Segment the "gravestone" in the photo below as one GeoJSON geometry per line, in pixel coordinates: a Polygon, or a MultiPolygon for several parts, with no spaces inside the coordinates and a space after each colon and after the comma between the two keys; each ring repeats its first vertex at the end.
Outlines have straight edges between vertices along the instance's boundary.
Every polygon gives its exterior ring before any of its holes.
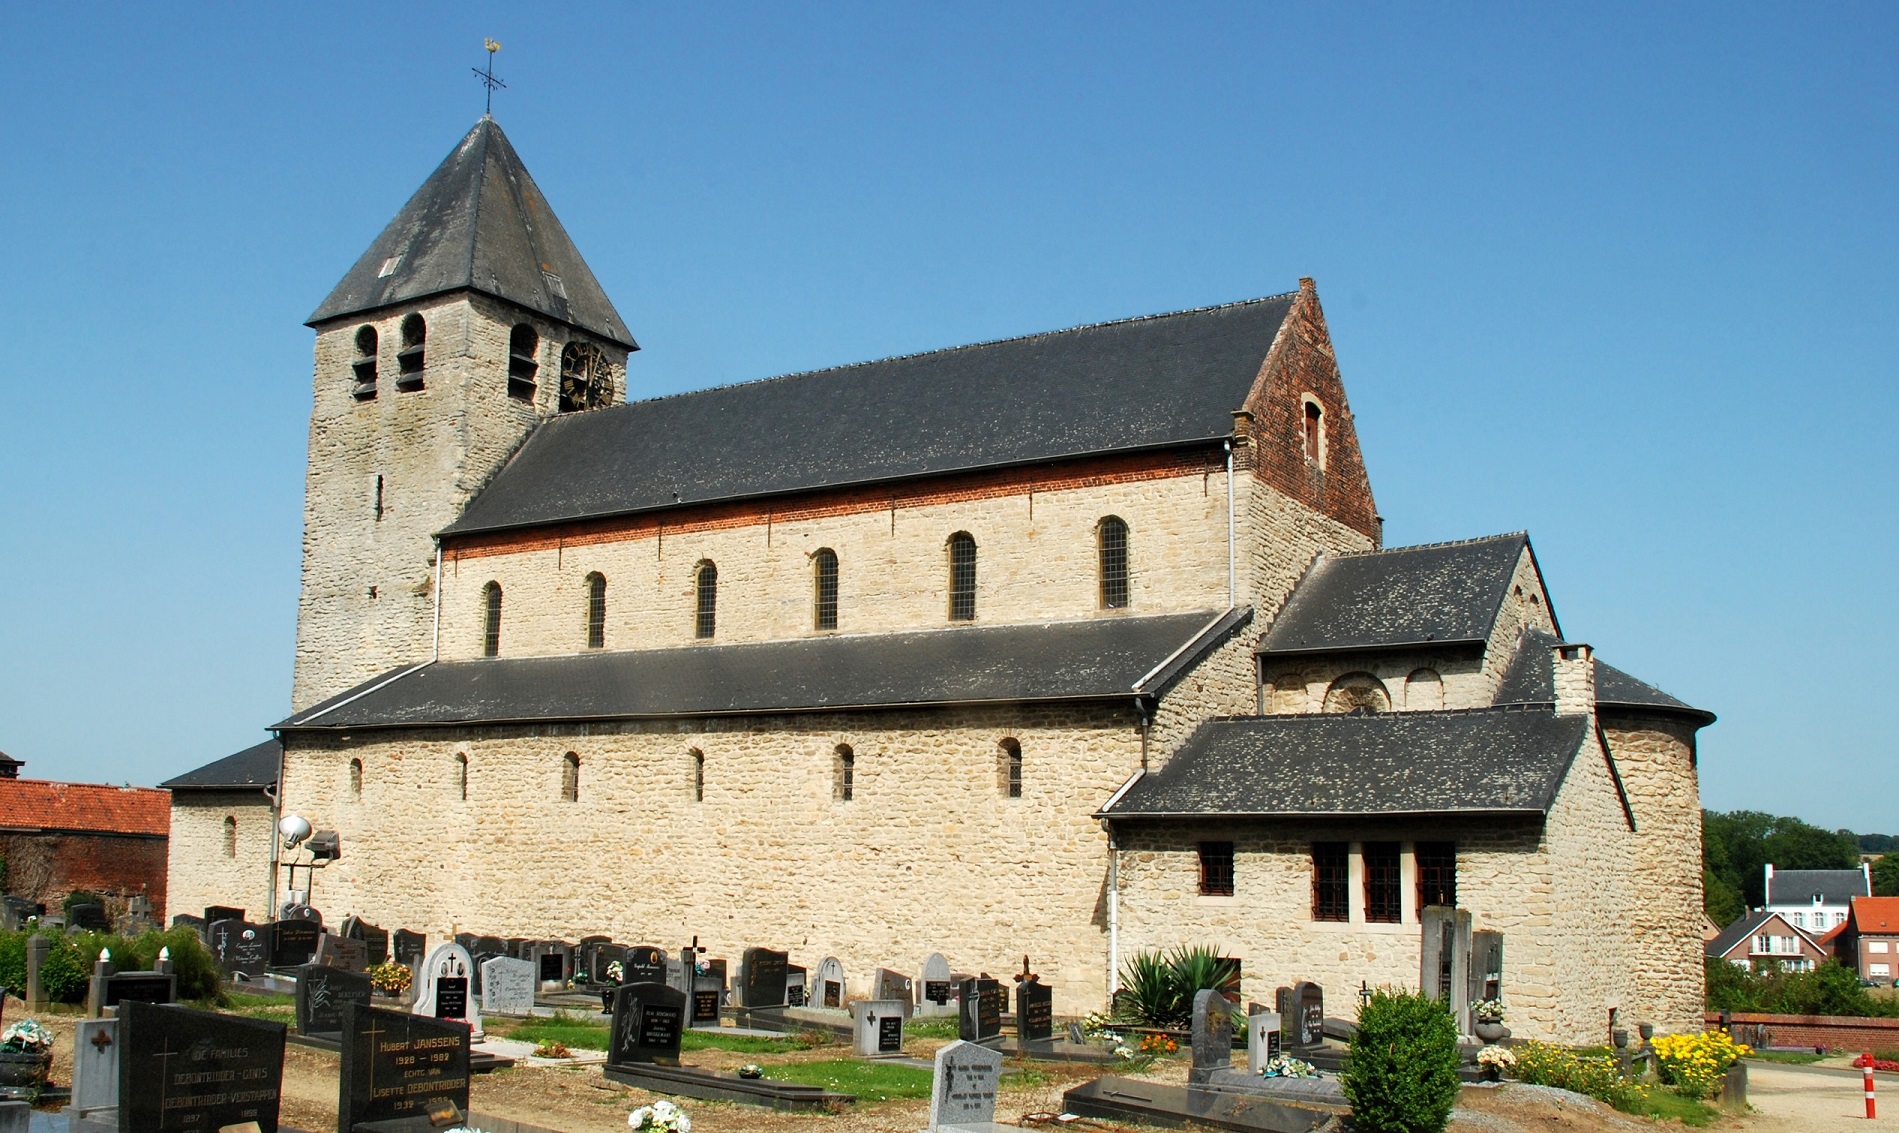
{"type": "Polygon", "coordinates": [[[113,926],[102,905],[95,903],[84,902],[72,905],[66,912],[68,930],[110,932],[113,926]]]}
{"type": "MultiPolygon", "coordinates": [[[[44,934],[35,933],[26,937],[26,975],[25,1004],[28,1011],[36,1012],[45,1010],[47,1006],[47,995],[42,979],[42,968],[51,951],[53,941],[44,934]]],[[[0,995],[0,1009],[4,1004],[4,997],[0,995]]]]}
{"type": "Polygon", "coordinates": [[[129,1002],[121,1006],[119,1016],[119,1128],[140,1133],[216,1131],[254,1121],[261,1133],[277,1133],[286,1029],[282,1024],[170,1005],[129,1002]]]}
{"type": "Polygon", "coordinates": [[[478,1036],[481,1031],[479,1014],[473,1002],[472,975],[472,959],[460,945],[449,943],[436,947],[422,965],[419,985],[412,1012],[434,1018],[466,1022],[478,1036]]]}
{"type": "Polygon", "coordinates": [[[311,963],[323,934],[321,926],[314,921],[293,919],[274,922],[268,926],[271,943],[269,968],[287,970],[311,963]]]}
{"type": "Polygon", "coordinates": [[[952,1002],[956,996],[956,988],[948,961],[939,953],[932,953],[925,961],[921,970],[921,992],[918,1002],[918,1013],[925,1016],[938,1016],[951,1014],[957,1011],[952,1002]]]}
{"type": "MultiPolygon", "coordinates": [[[[572,946],[564,942],[546,940],[534,942],[529,949],[529,956],[523,957],[536,965],[536,978],[542,990],[556,990],[562,988],[571,976],[572,968],[572,946]]],[[[502,949],[498,947],[495,954],[502,954],[502,949]]]]}
{"type": "Polygon", "coordinates": [[[39,903],[18,895],[7,895],[0,899],[0,926],[10,931],[20,931],[30,919],[45,916],[45,907],[43,903],[39,903]]]}
{"type": "Polygon", "coordinates": [[[609,936],[591,935],[580,938],[574,945],[572,978],[577,982],[599,982],[605,961],[597,959],[598,950],[612,941],[609,936]]]}
{"type": "Polygon", "coordinates": [[[666,982],[667,970],[667,957],[664,950],[655,946],[646,945],[629,948],[623,962],[624,969],[622,983],[666,982]]]}
{"type": "Polygon", "coordinates": [[[366,951],[366,963],[370,965],[382,964],[389,960],[390,935],[387,930],[365,921],[359,917],[353,915],[344,921],[342,935],[351,939],[362,941],[366,951]]]}
{"type": "Polygon", "coordinates": [[[475,936],[468,948],[473,964],[474,975],[473,990],[478,995],[484,990],[482,967],[487,959],[503,956],[512,958],[516,955],[506,940],[492,935],[475,936]]]}
{"type": "Polygon", "coordinates": [[[1445,906],[1429,906],[1421,911],[1421,986],[1426,994],[1447,1004],[1461,1034],[1471,1034],[1470,1002],[1472,927],[1472,917],[1469,912],[1445,906]]]}
{"type": "Polygon", "coordinates": [[[1255,1005],[1247,1019],[1248,1073],[1259,1075],[1267,1063],[1282,1052],[1282,1015],[1276,1012],[1268,1012],[1255,1005]]]}
{"type": "Polygon", "coordinates": [[[782,1007],[787,1004],[786,989],[788,970],[788,953],[765,948],[753,947],[743,952],[739,993],[746,1008],[767,1008],[782,1007]]]}
{"type": "Polygon", "coordinates": [[[91,1111],[115,1107],[118,1103],[120,1044],[118,1040],[119,1021],[115,1018],[81,1020],[76,1023],[73,1047],[72,1087],[69,1116],[84,1116],[91,1111]]]}
{"type": "Polygon", "coordinates": [[[972,1128],[982,1129],[993,1122],[1003,1058],[1001,1052],[960,1040],[945,1045],[935,1054],[929,1124],[932,1131],[972,1128]]]}
{"type": "Polygon", "coordinates": [[[371,1003],[373,991],[369,976],[339,968],[313,964],[297,968],[298,981],[295,999],[296,1027],[298,1035],[334,1037],[342,1033],[344,1008],[348,1004],[367,1005],[371,1003]]]}
{"type": "Polygon", "coordinates": [[[962,1041],[974,1043],[992,1043],[1000,1040],[1001,1019],[1006,993],[998,981],[985,977],[976,977],[963,980],[959,989],[960,1006],[959,1037],[962,1041]]]}
{"type": "Polygon", "coordinates": [[[1503,993],[1502,978],[1504,933],[1480,929],[1472,933],[1472,945],[1470,965],[1470,997],[1473,1003],[1487,999],[1501,999],[1503,993]]]}
{"type": "Polygon", "coordinates": [[[364,941],[331,934],[323,934],[320,939],[312,962],[317,965],[359,973],[367,971],[369,956],[368,949],[364,941]]]}
{"type": "Polygon", "coordinates": [[[426,956],[426,935],[399,928],[393,933],[392,942],[395,962],[407,965],[418,965],[426,956]]]}
{"type": "Polygon", "coordinates": [[[825,957],[818,966],[812,1006],[842,1010],[845,1001],[846,987],[844,972],[840,961],[834,957],[825,957]]]}
{"type": "Polygon", "coordinates": [[[172,928],[185,927],[191,928],[203,940],[208,925],[199,917],[189,914],[181,913],[175,915],[172,919],[172,928]]]}
{"type": "Polygon", "coordinates": [[[1216,1070],[1231,1069],[1232,1033],[1231,1005],[1220,990],[1203,988],[1194,995],[1191,1032],[1192,1061],[1189,1081],[1195,1084],[1207,1084],[1216,1070]]]}
{"type": "Polygon", "coordinates": [[[807,979],[808,975],[807,969],[802,966],[788,964],[786,971],[786,1006],[803,1007],[809,1003],[807,979]]]}
{"type": "Polygon", "coordinates": [[[254,979],[262,976],[270,961],[269,926],[251,924],[240,920],[225,919],[210,924],[208,931],[208,946],[223,970],[229,975],[239,975],[254,979]]]}
{"type": "Polygon", "coordinates": [[[903,1027],[908,1005],[899,1000],[859,1000],[849,1005],[853,1021],[854,1050],[857,1055],[868,1057],[894,1057],[902,1055],[903,1027]]]}
{"type": "Polygon", "coordinates": [[[1276,1008],[1283,1017],[1282,1041],[1288,1049],[1309,1050],[1323,1045],[1323,991],[1319,984],[1303,981],[1290,988],[1282,987],[1276,990],[1276,1008]]]}
{"type": "Polygon", "coordinates": [[[621,986],[615,995],[610,1044],[607,1061],[608,1066],[648,1064],[676,1066],[686,1024],[687,997],[676,989],[661,983],[643,982],[621,986]]]}
{"type": "Polygon", "coordinates": [[[724,959],[698,961],[690,1005],[691,1022],[693,1026],[706,1025],[717,1026],[720,1021],[720,1010],[726,985],[724,959]]]}
{"type": "Polygon", "coordinates": [[[353,1004],[344,1007],[338,1098],[338,1133],[352,1133],[358,1123],[421,1118],[446,1101],[465,1113],[468,1104],[470,1037],[467,1027],[407,1013],[353,1004]]]}
{"type": "Polygon", "coordinates": [[[203,914],[203,920],[208,925],[221,920],[230,920],[243,921],[245,914],[245,909],[215,905],[206,907],[203,914]]]}
{"type": "Polygon", "coordinates": [[[1053,1040],[1052,989],[1034,978],[1016,984],[1016,1022],[1018,1039],[1025,1042],[1053,1040]]]}
{"type": "Polygon", "coordinates": [[[914,1010],[915,998],[915,983],[911,977],[890,969],[881,967],[875,970],[873,981],[873,999],[899,1001],[905,1004],[906,1014],[914,1010]]]}
{"type": "Polygon", "coordinates": [[[176,1001],[176,977],[171,973],[148,972],[116,972],[106,979],[102,1001],[103,1006],[114,1006],[133,1001],[157,1004],[168,1004],[176,1001]]]}
{"type": "Polygon", "coordinates": [[[526,1016],[533,1014],[536,969],[531,962],[504,956],[494,956],[480,964],[482,976],[481,1006],[484,1014],[493,1015],[526,1016]]]}

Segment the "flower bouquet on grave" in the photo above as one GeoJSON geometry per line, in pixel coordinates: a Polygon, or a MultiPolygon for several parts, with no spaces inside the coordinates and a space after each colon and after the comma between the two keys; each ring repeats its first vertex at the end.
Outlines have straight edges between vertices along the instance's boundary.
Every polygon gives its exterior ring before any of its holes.
{"type": "Polygon", "coordinates": [[[738,1076],[743,1079],[754,1080],[763,1078],[763,1070],[759,1065],[748,1063],[737,1070],[738,1076]]]}
{"type": "Polygon", "coordinates": [[[1478,1053],[1476,1059],[1477,1064],[1486,1072],[1486,1076],[1493,1080],[1514,1069],[1517,1063],[1517,1057],[1507,1048],[1493,1044],[1484,1046],[1478,1053]]]}
{"type": "Polygon", "coordinates": [[[1477,1022],[1488,1024],[1498,1024],[1503,1022],[1505,1017],[1505,1008],[1500,998],[1491,998],[1478,1001],[1473,1007],[1473,1013],[1477,1022]]]}
{"type": "Polygon", "coordinates": [[[1262,1067],[1260,1073],[1262,1077],[1295,1078],[1315,1078],[1319,1076],[1317,1069],[1310,1063],[1289,1055],[1279,1054],[1268,1060],[1262,1067]]]}
{"type": "Polygon", "coordinates": [[[628,1124],[637,1133],[690,1133],[691,1123],[689,1117],[672,1102],[660,1099],[649,1106],[643,1106],[635,1110],[629,1115],[628,1124]]]}
{"type": "Polygon", "coordinates": [[[616,960],[608,963],[605,971],[609,982],[615,985],[624,984],[624,967],[621,961],[616,960]]]}
{"type": "Polygon", "coordinates": [[[370,966],[367,970],[373,989],[377,992],[387,996],[401,996],[409,991],[412,981],[412,973],[406,965],[395,963],[383,963],[370,966]]]}
{"type": "Polygon", "coordinates": [[[44,1085],[52,1064],[52,1034],[44,1027],[32,1019],[23,1019],[9,1026],[0,1036],[0,1100],[34,1100],[44,1085]]]}
{"type": "Polygon", "coordinates": [[[23,1019],[9,1026],[0,1035],[0,1049],[10,1053],[36,1054],[50,1052],[53,1042],[52,1034],[42,1025],[31,1019],[23,1019]]]}

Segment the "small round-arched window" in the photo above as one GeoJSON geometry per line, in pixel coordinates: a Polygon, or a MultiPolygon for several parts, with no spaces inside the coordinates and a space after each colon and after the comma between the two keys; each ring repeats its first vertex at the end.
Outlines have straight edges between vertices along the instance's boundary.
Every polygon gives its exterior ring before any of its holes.
{"type": "Polygon", "coordinates": [[[349,762],[349,790],[352,798],[360,798],[363,790],[363,762],[357,758],[352,758],[349,762]]]}
{"type": "Polygon", "coordinates": [[[353,382],[352,395],[358,401],[375,399],[377,391],[377,377],[379,338],[374,326],[364,325],[358,329],[354,337],[356,356],[351,365],[353,382]]]}
{"type": "Polygon", "coordinates": [[[578,799],[580,768],[580,759],[577,753],[569,752],[563,757],[562,768],[561,796],[564,801],[575,803],[578,799]]]}
{"type": "Polygon", "coordinates": [[[234,859],[237,855],[237,821],[235,816],[226,816],[223,823],[223,853],[225,858],[234,859]]]}
{"type": "Polygon", "coordinates": [[[419,314],[409,314],[401,324],[402,347],[397,354],[398,366],[397,389],[407,391],[424,389],[423,375],[427,329],[426,320],[419,314]]]}
{"type": "Polygon", "coordinates": [[[466,801],[468,797],[469,775],[469,756],[465,753],[459,753],[455,756],[459,796],[462,801],[466,801]]]}
{"type": "Polygon", "coordinates": [[[1415,711],[1428,711],[1441,710],[1444,706],[1444,691],[1442,679],[1437,671],[1428,667],[1416,669],[1407,676],[1405,684],[1405,709],[1415,711]]]}

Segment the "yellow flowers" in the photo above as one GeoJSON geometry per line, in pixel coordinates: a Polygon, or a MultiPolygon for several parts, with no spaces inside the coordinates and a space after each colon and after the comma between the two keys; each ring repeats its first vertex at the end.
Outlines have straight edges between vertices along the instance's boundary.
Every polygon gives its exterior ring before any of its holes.
{"type": "Polygon", "coordinates": [[[1713,1030],[1696,1033],[1657,1036],[1652,1041],[1663,1081],[1674,1087],[1678,1093],[1691,1098],[1704,1098],[1715,1092],[1728,1069],[1742,1057],[1753,1052],[1746,1044],[1736,1043],[1726,1031],[1713,1030]]]}

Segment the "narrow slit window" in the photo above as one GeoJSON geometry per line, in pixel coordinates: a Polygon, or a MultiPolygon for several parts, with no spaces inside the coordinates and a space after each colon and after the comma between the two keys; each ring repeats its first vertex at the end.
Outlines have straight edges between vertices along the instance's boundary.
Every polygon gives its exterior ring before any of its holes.
{"type": "Polygon", "coordinates": [[[852,801],[854,797],[855,781],[855,754],[849,745],[838,745],[835,750],[834,771],[834,796],[837,801],[852,801]]]}
{"type": "Polygon", "coordinates": [[[223,827],[223,854],[228,859],[234,859],[237,855],[237,821],[235,816],[225,816],[223,827]]]}
{"type": "Polygon", "coordinates": [[[349,789],[351,798],[360,798],[363,790],[363,765],[361,760],[353,757],[349,762],[349,789]]]}
{"type": "Polygon", "coordinates": [[[1366,842],[1363,847],[1365,918],[1370,923],[1399,923],[1402,918],[1402,897],[1400,847],[1397,842],[1366,842]]]}
{"type": "Polygon", "coordinates": [[[375,478],[373,508],[375,520],[379,521],[383,518],[385,510],[384,495],[385,484],[384,476],[379,474],[375,478]]]}
{"type": "Polygon", "coordinates": [[[419,314],[411,314],[405,318],[401,325],[402,349],[397,353],[398,371],[396,385],[399,390],[411,391],[424,389],[423,376],[427,330],[426,320],[419,314]]]}
{"type": "Polygon", "coordinates": [[[1324,411],[1315,401],[1307,400],[1304,407],[1304,454],[1307,461],[1323,467],[1324,451],[1324,411]]]}
{"type": "Polygon", "coordinates": [[[1312,919],[1316,921],[1330,921],[1343,922],[1349,920],[1349,844],[1341,842],[1321,842],[1312,845],[1312,919]]]}
{"type": "Polygon", "coordinates": [[[710,639],[714,637],[716,625],[717,583],[717,567],[711,561],[701,563],[696,573],[695,586],[696,597],[695,638],[710,639]]]}
{"type": "Polygon", "coordinates": [[[606,616],[606,602],[607,582],[602,574],[595,572],[589,574],[586,579],[588,591],[586,628],[587,648],[600,649],[604,647],[606,616]]]}
{"type": "Polygon", "coordinates": [[[1199,894],[1209,896],[1232,896],[1235,891],[1234,844],[1229,841],[1199,842],[1198,847],[1199,871],[1199,894]]]}
{"type": "Polygon", "coordinates": [[[561,798],[567,802],[578,802],[580,768],[580,759],[577,753],[569,752],[563,758],[562,769],[561,798]]]}
{"type": "Polygon", "coordinates": [[[533,401],[537,386],[539,334],[530,324],[517,324],[511,330],[508,366],[508,396],[520,400],[533,401]]]}
{"type": "Polygon", "coordinates": [[[464,753],[458,753],[456,757],[456,766],[459,796],[462,801],[466,801],[468,797],[469,769],[469,757],[464,753]]]}
{"type": "Polygon", "coordinates": [[[814,628],[818,630],[836,630],[838,623],[838,560],[834,551],[828,548],[820,548],[813,557],[814,573],[814,628]]]}
{"type": "Polygon", "coordinates": [[[705,755],[700,751],[694,748],[691,753],[693,778],[692,783],[693,798],[695,802],[703,802],[705,795],[705,755]]]}
{"type": "Polygon", "coordinates": [[[1456,852],[1455,842],[1418,842],[1415,849],[1418,893],[1417,903],[1420,910],[1430,906],[1455,907],[1457,899],[1456,852]]]}
{"type": "Polygon", "coordinates": [[[974,621],[976,614],[977,547],[973,537],[966,532],[957,532],[949,539],[950,582],[949,619],[953,621],[974,621]]]}
{"type": "Polygon", "coordinates": [[[1119,609],[1129,606],[1128,525],[1118,517],[1110,516],[1103,519],[1098,526],[1098,547],[1100,606],[1106,609],[1119,609]]]}
{"type": "Polygon", "coordinates": [[[1004,796],[1010,798],[1021,798],[1023,793],[1023,756],[1020,743],[1013,738],[1003,739],[1000,745],[1002,756],[1002,782],[1004,796]]]}
{"type": "Polygon", "coordinates": [[[373,400],[377,394],[377,376],[379,337],[374,327],[366,325],[359,328],[354,338],[356,357],[351,366],[353,378],[352,396],[358,401],[373,400]]]}
{"type": "Polygon", "coordinates": [[[498,582],[490,581],[483,588],[484,605],[483,626],[483,657],[498,657],[500,640],[503,592],[498,582]]]}

